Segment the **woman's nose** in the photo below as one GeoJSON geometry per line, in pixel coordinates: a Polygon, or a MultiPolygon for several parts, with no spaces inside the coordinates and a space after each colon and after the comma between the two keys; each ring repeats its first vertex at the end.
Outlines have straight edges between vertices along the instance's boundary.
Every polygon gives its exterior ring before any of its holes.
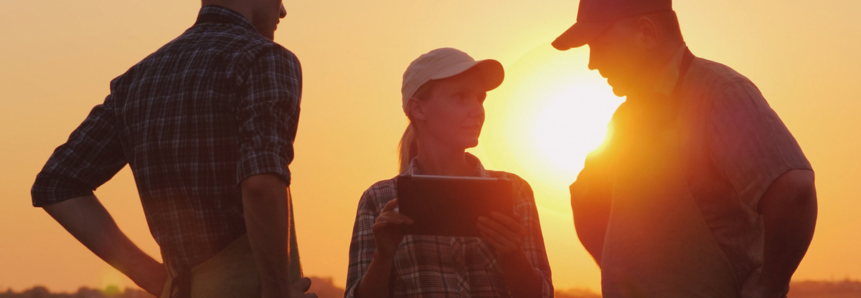
{"type": "Polygon", "coordinates": [[[478,101],[476,101],[476,105],[475,103],[470,111],[470,116],[483,119],[485,115],[485,110],[482,103],[478,101]]]}

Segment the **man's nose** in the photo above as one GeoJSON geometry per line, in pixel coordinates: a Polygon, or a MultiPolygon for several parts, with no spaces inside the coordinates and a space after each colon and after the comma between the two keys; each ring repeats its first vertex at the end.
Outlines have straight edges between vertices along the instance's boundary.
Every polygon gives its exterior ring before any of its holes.
{"type": "Polygon", "coordinates": [[[590,52],[588,65],[587,66],[589,70],[595,70],[598,68],[595,57],[594,53],[592,53],[590,52]]]}
{"type": "Polygon", "coordinates": [[[597,67],[594,62],[590,55],[590,59],[589,62],[587,66],[589,70],[596,70],[597,68],[597,67]]]}
{"type": "Polygon", "coordinates": [[[283,18],[282,19],[286,17],[287,11],[286,13],[286,9],[283,4],[283,2],[280,7],[279,16],[279,18],[283,18]]]}
{"type": "Polygon", "coordinates": [[[589,45],[590,48],[589,53],[588,69],[593,70],[595,70],[601,67],[600,64],[600,56],[598,52],[592,47],[594,46],[589,45]]]}

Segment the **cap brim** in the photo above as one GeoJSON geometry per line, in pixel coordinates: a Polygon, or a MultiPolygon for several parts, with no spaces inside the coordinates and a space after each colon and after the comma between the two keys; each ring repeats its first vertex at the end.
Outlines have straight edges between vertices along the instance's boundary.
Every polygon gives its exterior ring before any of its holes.
{"type": "Polygon", "coordinates": [[[461,63],[452,66],[431,78],[433,80],[443,79],[455,76],[475,67],[480,70],[485,81],[486,91],[490,91],[500,86],[504,80],[504,69],[501,63],[492,59],[461,63]]]}
{"type": "Polygon", "coordinates": [[[582,46],[590,42],[601,33],[607,29],[613,22],[580,22],[577,22],[553,41],[552,46],[558,50],[562,51],[582,46]]]}

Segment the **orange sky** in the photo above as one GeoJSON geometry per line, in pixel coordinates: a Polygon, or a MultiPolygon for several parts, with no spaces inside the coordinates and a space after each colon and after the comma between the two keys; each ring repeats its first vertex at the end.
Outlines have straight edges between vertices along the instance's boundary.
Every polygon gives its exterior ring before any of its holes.
{"type": "MultiPolygon", "coordinates": [[[[284,1],[289,11],[274,39],[297,54],[302,62],[305,82],[295,162],[291,165],[300,250],[307,275],[332,276],[342,287],[346,278],[348,246],[358,198],[371,183],[396,175],[396,145],[407,121],[400,110],[400,77],[411,60],[430,49],[446,46],[462,49],[477,58],[498,58],[506,67],[508,77],[501,88],[490,93],[486,106],[488,115],[480,146],[473,150],[489,168],[517,173],[534,186],[556,288],[583,287],[599,289],[599,271],[575,238],[566,188],[580,169],[585,152],[597,144],[610,113],[623,99],[615,98],[599,75],[586,69],[587,47],[558,53],[548,43],[575,21],[577,1],[413,0],[339,1],[284,1]]],[[[10,287],[17,290],[39,284],[58,290],[73,290],[81,286],[131,285],[128,281],[90,253],[41,210],[30,207],[29,187],[49,155],[107,94],[110,80],[193,24],[199,1],[102,1],[4,0],[0,2],[0,198],[0,290],[10,287]]],[[[852,89],[861,81],[861,21],[857,17],[861,2],[853,0],[831,1],[822,6],[803,0],[719,1],[677,0],[675,5],[689,46],[696,55],[725,63],[752,79],[794,134],[816,170],[821,212],[814,241],[795,279],[861,278],[861,239],[857,235],[861,227],[861,200],[861,132],[861,103],[852,89]]],[[[158,249],[147,228],[130,172],[126,168],[96,192],[123,230],[148,253],[158,256],[158,249]]]]}

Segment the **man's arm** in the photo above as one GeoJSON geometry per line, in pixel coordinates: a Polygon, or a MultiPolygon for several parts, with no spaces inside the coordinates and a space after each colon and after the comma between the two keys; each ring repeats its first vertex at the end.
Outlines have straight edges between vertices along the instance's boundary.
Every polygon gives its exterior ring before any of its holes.
{"type": "Polygon", "coordinates": [[[607,162],[601,155],[606,153],[606,148],[604,152],[594,152],[587,158],[584,168],[578,176],[577,180],[570,186],[571,200],[575,229],[578,237],[584,247],[600,267],[606,232],[609,220],[611,203],[611,196],[610,192],[611,186],[606,172],[607,162]]]}
{"type": "Polygon", "coordinates": [[[165,267],[139,249],[118,227],[110,215],[93,194],[93,190],[105,183],[126,165],[116,121],[110,107],[112,96],[105,98],[105,104],[95,106],[85,120],[70,136],[67,142],[56,149],[34,182],[31,192],[34,207],[41,207],[77,239],[99,257],[127,276],[146,291],[155,295],[161,294],[167,275],[165,267]]]}
{"type": "Polygon", "coordinates": [[[590,192],[587,185],[578,185],[583,183],[579,183],[575,182],[570,188],[572,197],[571,200],[575,228],[578,237],[584,247],[594,259],[599,267],[601,266],[601,260],[604,243],[610,212],[610,202],[609,195],[603,195],[599,193],[590,192]]]}
{"type": "Polygon", "coordinates": [[[236,78],[240,99],[235,106],[235,120],[238,125],[239,149],[239,159],[237,163],[237,185],[241,188],[247,232],[261,278],[263,297],[302,297],[304,291],[291,292],[302,284],[308,284],[309,280],[299,279],[292,288],[289,281],[299,276],[290,276],[289,246],[291,233],[289,186],[291,178],[288,166],[293,161],[293,144],[296,134],[300,109],[300,99],[302,83],[301,70],[298,59],[290,52],[277,45],[271,45],[257,53],[246,70],[240,72],[236,78]]]}
{"type": "Polygon", "coordinates": [[[761,199],[758,205],[764,224],[764,261],[760,281],[760,288],[764,291],[765,297],[783,297],[787,294],[790,280],[805,254],[812,239],[817,217],[817,201],[814,180],[814,174],[812,170],[790,170],[773,182],[761,199]]]}
{"type": "Polygon", "coordinates": [[[113,219],[96,197],[92,195],[74,198],[57,203],[45,206],[44,210],[58,222],[71,234],[95,254],[103,260],[124,274],[146,291],[157,296],[161,294],[167,275],[165,267],[160,263],[145,253],[128,238],[118,227],[113,219]]]}
{"type": "Polygon", "coordinates": [[[269,174],[253,175],[242,181],[241,186],[247,233],[249,240],[261,278],[262,297],[302,297],[304,291],[292,293],[289,258],[290,219],[287,183],[277,176],[269,174]]]}
{"type": "Polygon", "coordinates": [[[621,136],[625,131],[622,127],[627,127],[626,123],[630,117],[630,108],[624,102],[616,111],[608,126],[607,136],[599,148],[589,153],[584,163],[584,167],[579,174],[576,181],[569,187],[575,228],[577,235],[584,247],[594,259],[599,267],[601,266],[603,247],[611,210],[612,179],[616,160],[620,147],[626,138],[621,136]]]}
{"type": "Polygon", "coordinates": [[[737,192],[743,203],[761,214],[764,228],[763,267],[757,269],[743,284],[742,297],[784,297],[787,293],[790,279],[807,250],[813,234],[817,213],[816,195],[812,168],[794,137],[752,82],[745,80],[739,80],[723,87],[712,103],[707,135],[714,166],[721,171],[737,192]]]}

